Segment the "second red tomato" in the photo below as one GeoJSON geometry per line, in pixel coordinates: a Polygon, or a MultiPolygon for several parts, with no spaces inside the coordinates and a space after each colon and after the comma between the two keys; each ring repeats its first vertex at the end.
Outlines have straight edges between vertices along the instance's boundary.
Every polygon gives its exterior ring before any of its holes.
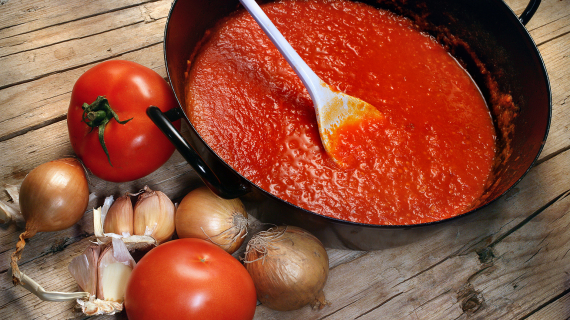
{"type": "Polygon", "coordinates": [[[141,259],[134,269],[129,279],[125,295],[125,309],[130,320],[165,319],[171,320],[184,319],[210,319],[251,320],[254,316],[257,300],[254,284],[252,279],[243,265],[236,259],[219,247],[205,240],[190,238],[185,238],[171,241],[154,248],[141,259]]]}

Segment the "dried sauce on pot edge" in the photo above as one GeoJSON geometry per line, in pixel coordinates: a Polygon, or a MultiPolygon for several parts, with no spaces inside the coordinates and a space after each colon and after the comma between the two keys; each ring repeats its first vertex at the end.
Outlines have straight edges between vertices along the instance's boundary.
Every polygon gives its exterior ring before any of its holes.
{"type": "Polygon", "coordinates": [[[492,168],[495,151],[495,134],[490,114],[480,92],[464,69],[431,37],[419,31],[410,20],[364,4],[347,1],[313,1],[283,1],[265,4],[262,8],[299,54],[320,77],[337,89],[371,103],[385,115],[384,119],[344,130],[340,149],[349,160],[350,166],[341,169],[326,154],[320,142],[313,106],[307,91],[284,59],[248,13],[240,11],[221,21],[209,31],[191,63],[186,84],[186,112],[199,134],[218,155],[250,181],[280,198],[305,209],[327,216],[355,222],[386,225],[403,225],[437,221],[466,212],[483,193],[492,168]]]}

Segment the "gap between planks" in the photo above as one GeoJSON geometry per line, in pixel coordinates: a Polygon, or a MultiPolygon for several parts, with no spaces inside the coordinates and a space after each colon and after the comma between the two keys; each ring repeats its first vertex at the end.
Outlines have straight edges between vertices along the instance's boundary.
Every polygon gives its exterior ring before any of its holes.
{"type": "Polygon", "coordinates": [[[125,55],[145,49],[163,43],[163,41],[158,41],[160,42],[151,43],[147,45],[139,47],[135,49],[125,51],[115,55],[107,56],[97,60],[90,61],[90,62],[77,65],[65,69],[57,70],[47,73],[28,79],[17,82],[12,83],[2,86],[0,86],[0,90],[27,83],[31,82],[53,75],[74,70],[83,67],[94,64],[100,63],[104,61],[115,59],[125,55]]]}

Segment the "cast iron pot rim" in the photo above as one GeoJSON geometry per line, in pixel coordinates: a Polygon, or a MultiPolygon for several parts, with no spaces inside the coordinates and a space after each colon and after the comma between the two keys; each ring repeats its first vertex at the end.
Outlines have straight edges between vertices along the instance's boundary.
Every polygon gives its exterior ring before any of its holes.
{"type": "MultiPolygon", "coordinates": [[[[166,40],[168,35],[171,17],[178,0],[174,0],[169,11],[165,27],[163,47],[166,70],[167,76],[180,110],[185,120],[207,149],[220,161],[242,179],[264,194],[264,195],[291,206],[296,209],[316,217],[318,219],[324,219],[335,224],[346,225],[371,229],[413,229],[447,223],[480,211],[491,204],[502,198],[520,182],[535,165],[543,149],[546,142],[550,127],[552,114],[552,104],[551,89],[548,74],[542,57],[533,39],[520,19],[504,1],[500,0],[494,0],[506,11],[505,14],[511,22],[515,24],[515,28],[519,28],[523,37],[532,44],[532,49],[539,61],[546,85],[548,100],[548,116],[544,136],[536,156],[524,173],[513,184],[497,197],[476,208],[452,217],[434,221],[415,224],[403,225],[386,225],[370,224],[340,219],[324,215],[305,209],[280,198],[265,190],[245,177],[231,166],[214,151],[204,140],[190,121],[184,110],[177,94],[172,85],[172,80],[168,66],[166,40]]],[[[540,1],[530,0],[529,3],[535,6],[530,14],[527,18],[529,21],[537,8],[540,1]]],[[[525,15],[527,10],[520,16],[525,15]]]]}

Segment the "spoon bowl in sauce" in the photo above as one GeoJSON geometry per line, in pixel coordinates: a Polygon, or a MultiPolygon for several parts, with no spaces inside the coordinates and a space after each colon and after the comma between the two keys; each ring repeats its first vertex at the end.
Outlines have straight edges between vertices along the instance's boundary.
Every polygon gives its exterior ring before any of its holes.
{"type": "Polygon", "coordinates": [[[383,119],[383,114],[370,104],[362,100],[339,91],[335,89],[320,79],[298,54],[284,37],[254,0],[240,0],[240,1],[290,65],[308,91],[314,105],[320,137],[324,148],[327,153],[335,162],[341,166],[345,164],[344,157],[334,148],[338,144],[339,132],[343,127],[349,125],[353,126],[364,120],[383,119]]]}

